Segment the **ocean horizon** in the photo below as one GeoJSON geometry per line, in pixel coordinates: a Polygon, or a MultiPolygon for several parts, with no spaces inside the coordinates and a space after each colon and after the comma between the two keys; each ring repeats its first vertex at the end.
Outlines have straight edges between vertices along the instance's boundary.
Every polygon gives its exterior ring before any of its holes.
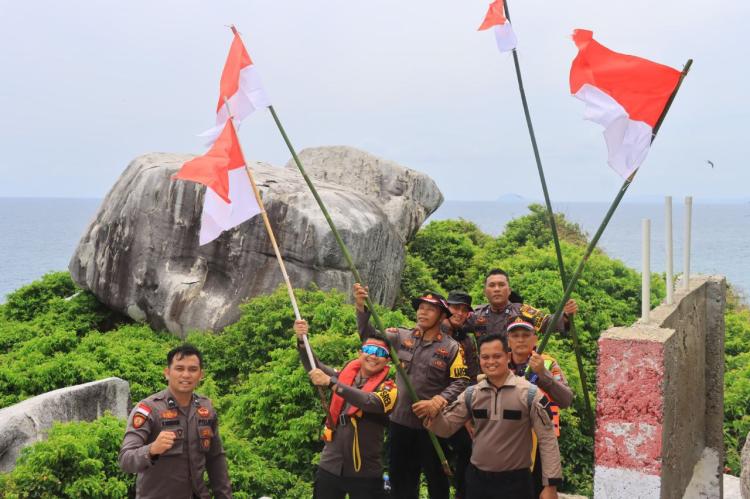
{"type": "MultiPolygon", "coordinates": [[[[102,200],[94,198],[0,198],[0,249],[0,302],[4,302],[7,294],[39,278],[47,272],[65,270],[82,235],[97,212],[102,200]]],[[[695,199],[693,209],[691,274],[723,274],[737,291],[745,295],[750,289],[750,216],[750,203],[740,200],[725,203],[695,199]]],[[[639,271],[641,259],[641,219],[651,218],[651,272],[660,273],[665,271],[664,204],[656,201],[631,202],[621,204],[600,240],[599,247],[612,257],[639,271]]],[[[462,218],[474,222],[484,231],[494,236],[500,234],[508,221],[528,213],[529,200],[518,199],[511,201],[462,201],[448,200],[426,221],[454,218],[462,218]]],[[[555,211],[560,212],[590,235],[595,232],[610,204],[602,202],[560,202],[553,204],[555,211]]],[[[682,253],[684,210],[682,200],[673,200],[674,273],[682,273],[682,253]]]]}

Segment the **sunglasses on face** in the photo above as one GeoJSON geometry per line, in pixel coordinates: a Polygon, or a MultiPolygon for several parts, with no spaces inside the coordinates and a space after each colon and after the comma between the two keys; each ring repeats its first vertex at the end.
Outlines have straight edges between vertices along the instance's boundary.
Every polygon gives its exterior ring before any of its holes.
{"type": "Polygon", "coordinates": [[[374,355],[380,358],[385,358],[389,357],[388,351],[384,347],[368,344],[370,345],[363,345],[361,349],[362,352],[369,355],[374,355]]]}

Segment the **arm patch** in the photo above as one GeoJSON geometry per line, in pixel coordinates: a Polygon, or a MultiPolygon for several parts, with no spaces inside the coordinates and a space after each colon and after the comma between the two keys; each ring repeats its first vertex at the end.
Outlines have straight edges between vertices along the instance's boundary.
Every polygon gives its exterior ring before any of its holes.
{"type": "Polygon", "coordinates": [[[397,396],[397,387],[391,380],[384,382],[374,394],[380,400],[383,405],[384,409],[384,413],[388,413],[393,410],[396,402],[397,396]]]}
{"type": "Polygon", "coordinates": [[[459,350],[456,355],[451,365],[450,370],[449,377],[456,379],[468,379],[468,369],[464,361],[463,349],[459,345],[459,350]]]}

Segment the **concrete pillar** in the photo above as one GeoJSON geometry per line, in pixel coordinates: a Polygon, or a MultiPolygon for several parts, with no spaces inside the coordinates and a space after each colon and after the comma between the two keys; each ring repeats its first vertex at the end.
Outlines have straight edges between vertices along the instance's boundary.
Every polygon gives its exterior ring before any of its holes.
{"type": "Polygon", "coordinates": [[[676,293],[674,305],[663,304],[652,311],[650,324],[639,323],[627,328],[611,328],[600,336],[597,385],[597,421],[595,439],[594,498],[599,499],[680,499],[687,490],[700,490],[700,497],[721,498],[721,470],[724,454],[722,439],[723,407],[723,314],[726,287],[723,277],[699,277],[691,279],[689,291],[676,293]]]}

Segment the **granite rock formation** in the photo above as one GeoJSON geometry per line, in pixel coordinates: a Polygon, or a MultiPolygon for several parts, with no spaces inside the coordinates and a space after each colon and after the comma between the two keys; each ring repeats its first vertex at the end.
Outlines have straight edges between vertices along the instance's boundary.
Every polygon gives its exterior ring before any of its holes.
{"type": "MultiPolygon", "coordinates": [[[[165,329],[182,337],[192,330],[218,330],[239,318],[239,304],[251,297],[274,291],[283,281],[260,215],[199,248],[198,235],[205,186],[169,179],[191,155],[151,153],[133,160],[108,194],[82,238],[68,267],[75,282],[92,291],[105,305],[159,329],[165,329]]],[[[430,177],[350,147],[322,147],[301,151],[300,157],[335,222],[376,302],[391,306],[397,297],[405,253],[404,245],[443,200],[440,191],[430,177]]],[[[314,283],[322,289],[349,290],[354,280],[328,226],[299,172],[291,165],[281,168],[262,163],[251,164],[293,285],[299,289],[314,283]]]]}
{"type": "Polygon", "coordinates": [[[0,410],[0,473],[7,472],[13,469],[21,449],[45,438],[45,432],[52,426],[53,422],[94,421],[108,411],[113,415],[122,418],[127,417],[129,402],[129,384],[121,379],[113,377],[102,380],[64,388],[45,393],[0,410]]]}

